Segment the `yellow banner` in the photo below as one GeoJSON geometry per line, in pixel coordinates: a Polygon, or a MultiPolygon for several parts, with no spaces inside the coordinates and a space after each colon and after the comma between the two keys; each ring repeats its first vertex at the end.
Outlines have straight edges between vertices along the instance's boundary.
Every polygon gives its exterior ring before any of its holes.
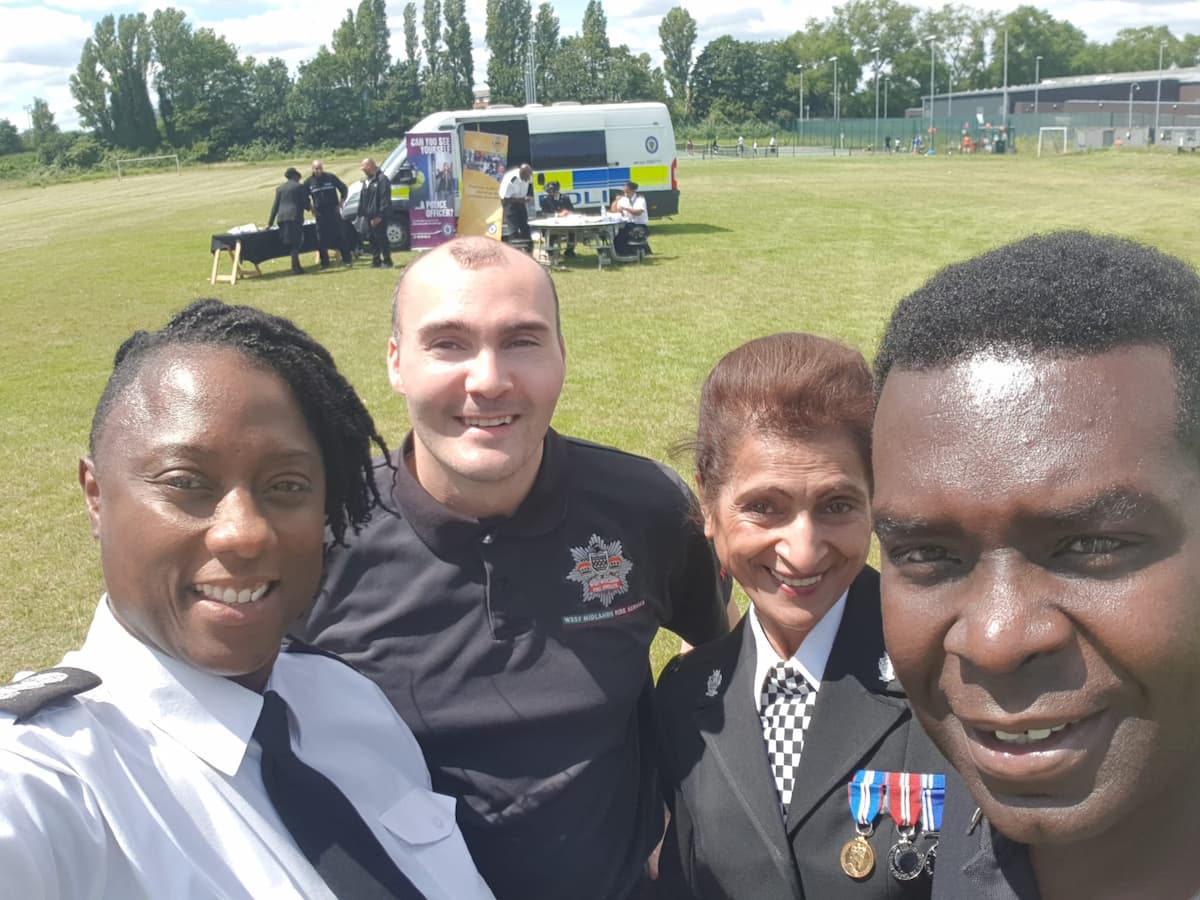
{"type": "Polygon", "coordinates": [[[462,235],[484,235],[497,240],[501,239],[502,211],[498,185],[506,170],[508,136],[469,131],[463,133],[462,197],[457,234],[462,235]]]}

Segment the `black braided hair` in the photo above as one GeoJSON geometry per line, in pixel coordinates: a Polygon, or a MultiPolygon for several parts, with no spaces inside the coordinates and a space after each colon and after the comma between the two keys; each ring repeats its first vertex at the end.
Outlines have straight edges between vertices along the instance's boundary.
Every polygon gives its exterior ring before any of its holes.
{"type": "Polygon", "coordinates": [[[1171,354],[1177,382],[1178,434],[1182,444],[1200,459],[1200,277],[1187,263],[1127,238],[1076,231],[1064,231],[1032,236],[943,269],[895,308],[874,362],[875,390],[877,398],[892,368],[917,372],[943,368],[981,352],[996,351],[1026,355],[1074,356],[1099,354],[1129,345],[1161,346],[1171,354]]]}
{"type": "Polygon", "coordinates": [[[323,346],[289,320],[249,306],[228,305],[216,299],[198,299],[176,314],[162,329],[152,332],[138,331],[121,344],[115,356],[114,367],[93,415],[88,450],[94,457],[101,434],[112,411],[148,361],[175,346],[211,346],[235,349],[256,365],[276,374],[289,386],[322,453],[326,480],[325,518],[334,542],[342,545],[348,527],[356,531],[369,520],[372,508],[380,502],[372,461],[372,443],[388,458],[388,449],[365,406],[323,346]]]}

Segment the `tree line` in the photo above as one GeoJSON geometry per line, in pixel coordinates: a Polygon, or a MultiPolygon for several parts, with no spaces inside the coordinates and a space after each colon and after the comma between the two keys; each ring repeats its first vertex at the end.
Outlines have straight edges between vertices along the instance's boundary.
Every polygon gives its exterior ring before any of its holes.
{"type": "Polygon", "coordinates": [[[1164,67],[1200,65],[1200,35],[1174,36],[1165,25],[1122,29],[1110,43],[1088,41],[1081,29],[1031,5],[1003,14],[954,3],[927,10],[895,0],[850,0],[780,41],[745,41],[722,35],[696,52],[697,22],[683,7],[671,8],[659,23],[662,67],[652,67],[650,56],[610,42],[602,0],[588,0],[579,33],[564,35],[552,4],[543,1],[534,11],[530,0],[487,0],[485,40],[491,56],[482,79],[474,72],[464,0],[405,2],[402,12],[403,47],[393,57],[385,0],[362,0],[293,77],[283,59],[241,57],[237,48],[211,29],[194,27],[180,9],[102,17],[85,43],[69,85],[84,133],[61,134],[44,99],[34,98],[29,132],[23,137],[8,120],[0,120],[0,154],[30,146],[44,165],[89,167],[108,154],[171,149],[205,161],[297,148],[364,146],[400,134],[429,111],[471,107],[475,81],[486,80],[492,103],[525,103],[530,87],[537,102],[663,101],[669,104],[678,127],[715,129],[748,121],[789,130],[799,117],[831,117],[836,102],[843,117],[874,116],[877,84],[882,81],[887,104],[880,114],[897,116],[929,93],[932,63],[935,93],[997,87],[1002,83],[1006,39],[1009,85],[1067,75],[1156,69],[1162,51],[1164,67]]]}

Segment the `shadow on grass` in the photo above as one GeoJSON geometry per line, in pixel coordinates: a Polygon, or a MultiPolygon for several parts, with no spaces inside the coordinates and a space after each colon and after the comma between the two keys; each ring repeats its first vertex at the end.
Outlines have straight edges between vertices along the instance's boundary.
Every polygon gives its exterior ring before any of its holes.
{"type": "Polygon", "coordinates": [[[657,224],[652,225],[651,235],[659,234],[672,235],[707,234],[729,233],[732,229],[706,223],[679,223],[657,224]]]}

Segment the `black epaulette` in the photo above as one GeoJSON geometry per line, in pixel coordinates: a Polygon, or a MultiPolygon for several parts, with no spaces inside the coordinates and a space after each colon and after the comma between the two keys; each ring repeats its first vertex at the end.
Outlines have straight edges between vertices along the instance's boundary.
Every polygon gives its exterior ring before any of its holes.
{"type": "Polygon", "coordinates": [[[101,684],[101,679],[91,672],[71,667],[56,667],[34,673],[16,682],[0,686],[0,712],[14,714],[18,723],[56,702],[93,689],[101,684]]]}
{"type": "Polygon", "coordinates": [[[281,649],[285,652],[309,654],[322,656],[336,661],[350,668],[357,673],[362,674],[357,667],[337,654],[308,643],[294,636],[288,635],[284,639],[281,649]]]}

